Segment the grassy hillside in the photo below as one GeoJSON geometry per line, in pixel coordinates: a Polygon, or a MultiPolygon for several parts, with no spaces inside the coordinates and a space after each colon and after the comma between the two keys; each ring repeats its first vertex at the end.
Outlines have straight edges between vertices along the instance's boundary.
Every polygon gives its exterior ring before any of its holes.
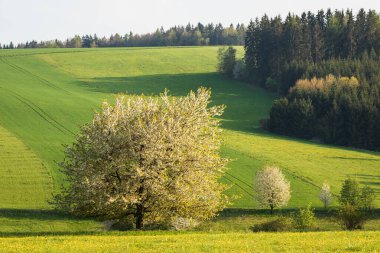
{"type": "MultiPolygon", "coordinates": [[[[42,191],[35,195],[44,196],[49,196],[53,187],[46,182],[53,182],[56,190],[62,179],[55,162],[63,160],[62,144],[70,144],[81,125],[91,119],[92,113],[103,99],[112,99],[115,93],[126,92],[133,94],[157,94],[167,88],[175,95],[183,95],[201,85],[213,88],[213,103],[228,105],[223,119],[224,137],[223,155],[231,158],[230,169],[224,180],[234,185],[229,192],[242,196],[233,204],[234,208],[256,208],[253,198],[252,181],[255,172],[265,164],[281,165],[291,182],[293,196],[290,202],[290,207],[304,206],[311,201],[315,207],[321,206],[318,199],[319,186],[325,181],[331,184],[333,192],[337,194],[343,179],[347,176],[355,177],[362,183],[368,184],[380,192],[380,153],[329,146],[272,135],[258,129],[258,120],[267,117],[272,102],[275,96],[259,88],[225,78],[216,73],[216,47],[190,47],[188,48],[144,48],[82,49],[0,50],[0,126],[14,136],[21,146],[14,146],[16,153],[23,150],[22,145],[26,146],[32,155],[23,157],[24,164],[35,164],[37,160],[42,161],[43,166],[33,167],[34,171],[45,171],[32,183],[42,191]]],[[[6,208],[32,208],[33,205],[24,205],[22,199],[12,198],[6,208]]],[[[55,221],[59,224],[70,218],[61,218],[54,213],[47,212],[41,216],[55,221]]],[[[5,175],[9,169],[15,171],[18,166],[12,168],[0,161],[0,171],[5,175]]],[[[23,228],[30,231],[50,231],[46,224],[39,228],[23,228]]],[[[57,225],[53,231],[70,231],[70,226],[57,225]]],[[[40,200],[35,200],[40,209],[50,208],[40,200]]],[[[17,191],[17,183],[9,183],[9,191],[17,191]]],[[[85,229],[73,225],[73,231],[84,231],[85,229]]],[[[0,184],[13,181],[0,177],[0,184]]],[[[96,224],[91,224],[88,230],[96,230],[96,224]]],[[[242,47],[238,51],[242,55],[242,47]]],[[[5,138],[0,135],[1,142],[5,138]]],[[[29,219],[27,214],[25,220],[29,219]]]]}
{"type": "Polygon", "coordinates": [[[11,209],[18,208],[35,209],[46,208],[49,195],[52,189],[52,180],[46,168],[38,157],[18,139],[4,128],[0,126],[0,175],[1,179],[0,188],[0,209],[11,209]]]}

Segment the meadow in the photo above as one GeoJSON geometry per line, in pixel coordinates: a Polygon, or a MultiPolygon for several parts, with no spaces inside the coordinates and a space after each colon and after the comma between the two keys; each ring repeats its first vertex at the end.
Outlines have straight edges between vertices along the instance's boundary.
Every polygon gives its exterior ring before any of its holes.
{"type": "Polygon", "coordinates": [[[376,252],[380,246],[380,232],[337,232],[323,233],[319,232],[305,233],[261,233],[257,234],[237,233],[214,234],[196,233],[136,233],[132,235],[114,234],[76,236],[57,236],[9,238],[0,238],[0,248],[7,248],[7,252],[169,252],[175,253],[180,252],[359,252],[376,252]]]}
{"type": "MultiPolygon", "coordinates": [[[[175,96],[184,95],[200,86],[211,87],[213,103],[228,105],[221,124],[224,129],[222,155],[230,158],[229,169],[223,180],[232,185],[228,193],[240,196],[229,208],[236,211],[236,215],[219,217],[209,223],[205,231],[241,231],[231,235],[241,247],[236,251],[242,251],[258,242],[258,249],[275,249],[256,240],[270,240],[277,246],[282,235],[259,234],[257,238],[252,234],[245,234],[258,217],[254,215],[246,216],[246,212],[256,212],[252,182],[256,171],[266,164],[281,166],[291,183],[292,195],[288,208],[292,209],[306,206],[309,202],[318,210],[323,206],[318,197],[322,182],[328,182],[336,196],[344,179],[350,176],[380,192],[380,153],[333,146],[270,134],[260,129],[259,120],[267,117],[271,105],[276,95],[255,86],[226,78],[216,72],[217,47],[187,47],[182,48],[140,48],[74,49],[0,50],[0,236],[20,236],[60,234],[62,237],[0,238],[0,247],[19,244],[25,239],[32,245],[31,252],[45,249],[36,248],[38,243],[52,242],[57,251],[72,250],[69,245],[63,247],[61,242],[74,241],[89,247],[94,240],[117,241],[124,236],[135,242],[144,241],[143,236],[121,235],[104,235],[74,237],[78,234],[102,231],[102,225],[96,221],[79,219],[54,211],[48,203],[52,193],[58,191],[63,179],[57,163],[63,160],[63,144],[71,144],[81,125],[91,120],[92,114],[104,99],[112,100],[116,93],[157,95],[166,88],[175,96]],[[246,237],[248,242],[239,244],[246,237]]],[[[347,233],[341,232],[336,235],[348,241],[355,237],[363,238],[363,243],[352,248],[379,246],[378,233],[347,233]],[[366,245],[365,240],[375,240],[374,244],[366,245]]],[[[188,251],[179,248],[187,234],[176,237],[169,234],[156,239],[171,243],[166,252],[188,251]]],[[[214,241],[213,236],[222,242],[228,235],[211,235],[206,236],[205,246],[214,241]]],[[[287,242],[283,251],[298,251],[300,246],[287,242]]],[[[378,221],[370,221],[369,230],[380,230],[378,221]]],[[[307,242],[303,234],[290,234],[307,242]]],[[[335,244],[331,244],[325,251],[337,249],[335,244]]],[[[321,239],[321,248],[314,248],[321,250],[328,241],[321,239]]],[[[124,245],[120,242],[114,246],[116,251],[124,245]]],[[[203,246],[194,247],[194,252],[201,251],[203,246]]],[[[328,234],[319,233],[318,238],[325,238],[328,234]]],[[[244,48],[238,47],[238,52],[241,57],[244,48]]],[[[350,250],[347,243],[341,250],[350,250]]],[[[380,205],[380,198],[376,198],[376,206],[380,205]]],[[[188,236],[203,237],[195,233],[188,236]]],[[[306,234],[311,238],[313,234],[306,234]]]]}

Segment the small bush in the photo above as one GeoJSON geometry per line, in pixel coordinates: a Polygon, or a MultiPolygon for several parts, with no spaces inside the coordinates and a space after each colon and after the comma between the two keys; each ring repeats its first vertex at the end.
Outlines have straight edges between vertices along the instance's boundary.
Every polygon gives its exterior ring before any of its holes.
{"type": "Polygon", "coordinates": [[[358,182],[356,179],[348,178],[344,181],[344,182],[341,189],[340,196],[339,200],[342,205],[349,204],[353,206],[360,206],[361,202],[361,190],[358,182]]]}
{"type": "Polygon", "coordinates": [[[351,230],[362,229],[366,220],[366,216],[357,206],[347,203],[341,205],[338,211],[338,220],[344,229],[351,230]]]}
{"type": "Polygon", "coordinates": [[[311,208],[311,204],[310,204],[305,208],[299,209],[299,211],[295,214],[293,216],[293,220],[295,227],[296,228],[300,230],[309,230],[315,228],[316,222],[316,218],[313,209],[311,208]]]}
{"type": "Polygon", "coordinates": [[[245,65],[243,60],[237,60],[235,63],[233,71],[233,75],[234,79],[241,80],[243,80],[245,76],[245,65]]]}
{"type": "Polygon", "coordinates": [[[348,178],[343,183],[339,200],[340,200],[340,206],[337,217],[339,222],[343,227],[345,229],[349,230],[362,229],[373,207],[374,198],[375,198],[374,190],[367,186],[360,188],[359,183],[354,179],[348,178]]]}
{"type": "Polygon", "coordinates": [[[292,229],[292,224],[291,219],[290,219],[287,217],[280,217],[274,220],[268,221],[264,223],[258,224],[252,227],[252,231],[257,232],[273,232],[288,231],[292,229]]]}
{"type": "Polygon", "coordinates": [[[374,207],[375,193],[373,189],[367,186],[366,186],[362,188],[361,195],[361,201],[362,207],[365,212],[370,213],[373,209],[374,207]]]}
{"type": "Polygon", "coordinates": [[[218,68],[219,72],[220,72],[227,75],[228,76],[233,77],[234,73],[233,74],[236,60],[236,49],[231,46],[226,49],[227,48],[220,48],[218,51],[218,68]]]}

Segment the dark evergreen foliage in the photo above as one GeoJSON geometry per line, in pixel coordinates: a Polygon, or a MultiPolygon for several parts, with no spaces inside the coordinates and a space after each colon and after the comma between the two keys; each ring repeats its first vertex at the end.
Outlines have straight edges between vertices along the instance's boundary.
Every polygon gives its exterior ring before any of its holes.
{"type": "MultiPolygon", "coordinates": [[[[290,14],[283,20],[278,16],[270,18],[266,15],[250,23],[247,29],[245,40],[245,60],[250,79],[259,83],[264,86],[268,76],[282,83],[279,91],[283,94],[287,92],[289,87],[293,85],[297,79],[302,77],[306,67],[310,66],[321,70],[319,66],[321,62],[326,67],[326,62],[336,58],[338,62],[345,60],[361,59],[363,55],[378,55],[380,51],[380,16],[375,10],[360,10],[356,16],[349,10],[332,12],[329,8],[326,12],[321,10],[316,13],[304,12],[301,16],[290,14]]],[[[329,69],[333,75],[340,75],[333,70],[329,69]]],[[[319,77],[319,73],[312,73],[319,77]]],[[[351,72],[346,75],[355,75],[351,72]]],[[[330,73],[322,73],[325,75],[330,73]]]]}
{"type": "Polygon", "coordinates": [[[296,86],[292,88],[287,96],[274,102],[270,113],[269,130],[276,133],[305,138],[317,138],[327,143],[356,147],[374,150],[380,150],[380,86],[375,84],[340,85],[338,79],[333,84],[322,89],[314,87],[300,88],[296,86]]]}
{"type": "Polygon", "coordinates": [[[249,79],[272,91],[276,87],[278,92],[285,97],[274,102],[270,115],[268,126],[270,130],[276,133],[305,138],[316,138],[328,143],[376,150],[380,150],[380,67],[379,63],[380,45],[380,16],[375,10],[366,11],[362,9],[355,16],[351,10],[343,11],[320,10],[316,13],[305,12],[300,15],[289,14],[283,21],[280,17],[269,18],[266,14],[261,18],[251,22],[247,29],[245,41],[245,58],[246,71],[249,79]],[[299,79],[308,79],[325,77],[332,74],[338,77],[345,76],[349,77],[354,76],[359,80],[360,85],[356,86],[334,84],[325,89],[320,89],[311,87],[307,89],[291,89],[299,79]]]}

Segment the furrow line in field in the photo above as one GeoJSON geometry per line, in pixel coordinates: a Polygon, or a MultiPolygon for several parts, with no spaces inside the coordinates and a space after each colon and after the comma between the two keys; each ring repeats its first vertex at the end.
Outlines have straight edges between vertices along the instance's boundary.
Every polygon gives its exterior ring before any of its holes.
{"type": "MultiPolygon", "coordinates": [[[[255,196],[240,185],[234,181],[225,176],[224,177],[224,178],[232,183],[238,187],[243,191],[252,197],[253,197],[255,196]]],[[[229,176],[229,174],[225,174],[228,176],[229,176]]]]}
{"type": "Polygon", "coordinates": [[[83,50],[70,50],[72,51],[56,52],[39,52],[24,54],[14,54],[4,55],[0,55],[0,58],[12,58],[28,56],[39,55],[57,54],[77,53],[84,53],[87,51],[83,50]]]}
{"type": "Polygon", "coordinates": [[[22,95],[16,94],[19,96],[29,103],[34,106],[42,113],[48,118],[54,122],[59,126],[69,133],[73,135],[75,135],[75,133],[71,131],[71,130],[67,128],[62,124],[60,123],[56,120],[40,107],[31,101],[26,98],[21,96],[22,95]]]}
{"type": "Polygon", "coordinates": [[[299,175],[295,172],[291,170],[286,168],[282,168],[282,170],[286,171],[287,173],[303,182],[312,186],[313,187],[318,188],[316,189],[321,189],[321,187],[319,186],[311,180],[308,179],[300,175],[299,175]]]}
{"type": "Polygon", "coordinates": [[[7,89],[3,87],[0,87],[1,88],[8,91],[10,93],[18,100],[25,105],[31,109],[47,122],[55,128],[61,132],[65,134],[69,133],[73,135],[75,135],[74,133],[65,127],[54,119],[48,114],[29,100],[14,92],[7,89]]]}
{"type": "Polygon", "coordinates": [[[3,62],[14,69],[23,73],[23,74],[31,76],[46,84],[48,86],[52,88],[60,90],[68,94],[70,94],[72,93],[56,85],[44,78],[31,72],[26,69],[19,66],[14,63],[10,63],[9,61],[4,58],[0,58],[3,62]]]}
{"type": "Polygon", "coordinates": [[[250,185],[237,177],[233,175],[228,172],[226,172],[226,174],[242,183],[248,187],[253,190],[254,189],[252,185],[250,185]]]}

